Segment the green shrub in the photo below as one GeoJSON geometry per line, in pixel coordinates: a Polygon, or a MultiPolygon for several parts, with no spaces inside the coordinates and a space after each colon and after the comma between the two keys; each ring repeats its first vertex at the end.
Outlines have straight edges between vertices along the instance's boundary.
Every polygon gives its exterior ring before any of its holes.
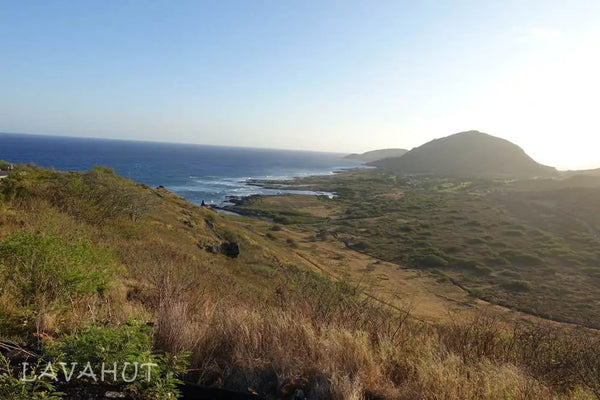
{"type": "MultiPolygon", "coordinates": [[[[126,383],[123,379],[122,368],[125,363],[136,363],[140,366],[136,381],[128,386],[127,390],[134,398],[159,400],[179,397],[177,385],[181,383],[178,378],[186,372],[188,361],[188,354],[183,354],[178,356],[157,354],[153,350],[149,327],[142,323],[134,322],[113,327],[94,325],[86,326],[79,331],[62,337],[47,344],[46,353],[54,365],[64,361],[69,365],[74,362],[83,367],[89,362],[93,371],[101,371],[103,363],[111,369],[116,362],[118,374],[108,374],[104,384],[121,385],[126,383]],[[142,368],[141,365],[147,363],[152,365],[142,368]],[[150,380],[147,379],[148,367],[150,371],[150,380]]],[[[124,375],[127,379],[132,379],[133,369],[124,375]]],[[[90,380],[90,384],[96,383],[90,380]]]]}
{"type": "Polygon", "coordinates": [[[410,225],[403,225],[397,228],[401,232],[410,233],[415,231],[414,227],[410,225]]]}
{"type": "Polygon", "coordinates": [[[504,258],[499,256],[497,257],[489,257],[484,260],[485,263],[489,266],[502,266],[509,265],[509,261],[504,258]]]}
{"type": "Polygon", "coordinates": [[[532,286],[530,282],[523,280],[514,280],[516,281],[512,281],[501,284],[501,286],[505,289],[510,291],[523,292],[529,292],[532,288],[532,286]]]}
{"type": "Polygon", "coordinates": [[[221,236],[227,241],[231,242],[235,242],[239,241],[239,237],[238,233],[230,229],[226,229],[222,232],[221,236]]]}
{"type": "Polygon", "coordinates": [[[368,243],[364,241],[360,241],[352,243],[350,247],[356,250],[361,251],[367,251],[370,247],[369,243],[368,243]]]}
{"type": "Polygon", "coordinates": [[[282,224],[289,224],[293,222],[290,219],[290,218],[283,216],[277,216],[273,218],[274,222],[282,224]]]}
{"type": "Polygon", "coordinates": [[[457,253],[461,251],[461,247],[453,245],[452,246],[448,246],[443,248],[444,251],[448,253],[457,253]]]}
{"type": "Polygon", "coordinates": [[[524,236],[524,233],[522,231],[514,229],[510,229],[512,230],[507,230],[503,232],[503,235],[508,236],[515,237],[519,237],[524,236]]]}
{"type": "Polygon", "coordinates": [[[493,269],[487,266],[483,265],[478,265],[474,270],[475,273],[482,276],[487,276],[493,273],[493,269]]]}
{"type": "Polygon", "coordinates": [[[453,264],[459,268],[468,270],[472,270],[479,266],[479,264],[476,260],[457,259],[453,264]]]}
{"type": "Polygon", "coordinates": [[[508,259],[514,263],[522,264],[530,266],[538,266],[543,264],[544,262],[540,257],[530,254],[521,252],[517,250],[508,250],[502,252],[500,255],[508,259]]]}
{"type": "Polygon", "coordinates": [[[490,267],[485,266],[474,260],[461,260],[454,263],[454,265],[463,270],[468,271],[474,274],[479,275],[490,275],[493,271],[490,267]]]}
{"type": "Polygon", "coordinates": [[[486,243],[485,240],[484,240],[480,238],[471,238],[466,241],[467,244],[476,245],[482,244],[486,243]]]}
{"type": "Polygon", "coordinates": [[[437,255],[433,254],[429,254],[425,255],[417,255],[410,257],[409,262],[414,266],[418,268],[436,268],[445,266],[449,263],[447,260],[437,255]]]}
{"type": "Polygon", "coordinates": [[[3,310],[0,311],[0,338],[17,342],[23,341],[23,339],[28,337],[30,333],[30,328],[27,323],[27,321],[31,320],[33,316],[31,311],[23,309],[16,313],[12,312],[7,312],[3,310]]]}
{"type": "Polygon", "coordinates": [[[277,237],[273,234],[271,232],[267,232],[266,235],[267,238],[271,240],[277,240],[277,237]]]}
{"type": "Polygon", "coordinates": [[[480,227],[481,225],[480,221],[472,220],[467,222],[466,221],[463,225],[465,226],[474,227],[480,227]]]}
{"type": "Polygon", "coordinates": [[[29,369],[27,379],[22,376],[14,376],[14,367],[10,364],[10,360],[0,352],[0,399],[5,400],[58,400],[62,399],[63,394],[57,391],[52,383],[47,379],[33,379],[37,374],[37,370],[40,370],[41,364],[29,369]]]}
{"type": "Polygon", "coordinates": [[[111,327],[96,325],[89,325],[72,334],[64,336],[48,344],[46,353],[53,359],[83,364],[90,362],[93,367],[100,368],[102,362],[107,364],[129,362],[145,363],[153,361],[152,344],[149,334],[151,329],[142,323],[130,323],[118,326],[111,327]]]}
{"type": "Polygon", "coordinates": [[[316,238],[321,241],[325,241],[329,238],[330,234],[327,230],[323,229],[322,229],[318,231],[316,235],[316,238]]]}
{"type": "Polygon", "coordinates": [[[110,283],[116,265],[113,257],[107,250],[94,246],[91,242],[80,239],[69,239],[56,235],[46,235],[21,231],[0,241],[0,289],[12,294],[21,305],[30,308],[38,318],[44,313],[59,310],[68,306],[71,300],[92,294],[103,295],[110,283]]]}
{"type": "Polygon", "coordinates": [[[504,270],[500,272],[499,275],[511,278],[521,278],[521,274],[517,271],[508,270],[504,270]]]}

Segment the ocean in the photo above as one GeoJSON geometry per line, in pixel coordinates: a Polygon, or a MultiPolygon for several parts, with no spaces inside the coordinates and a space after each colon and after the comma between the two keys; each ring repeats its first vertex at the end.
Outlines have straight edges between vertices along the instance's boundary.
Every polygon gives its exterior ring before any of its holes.
{"type": "Polygon", "coordinates": [[[0,159],[16,163],[33,163],[42,167],[64,170],[82,171],[100,165],[112,168],[120,175],[151,186],[162,185],[198,205],[203,201],[217,205],[225,204],[229,196],[246,196],[256,194],[273,194],[289,192],[311,194],[321,194],[312,192],[264,189],[247,183],[251,179],[286,179],[305,176],[330,174],[334,171],[360,167],[360,162],[343,158],[344,154],[334,153],[231,147],[151,142],[12,134],[0,133],[0,159]]]}

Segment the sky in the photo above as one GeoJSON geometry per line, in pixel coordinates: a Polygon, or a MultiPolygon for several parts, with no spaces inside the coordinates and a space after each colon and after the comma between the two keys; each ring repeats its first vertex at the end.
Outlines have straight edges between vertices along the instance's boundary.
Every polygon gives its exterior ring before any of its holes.
{"type": "Polygon", "coordinates": [[[538,162],[564,169],[600,167],[600,1],[352,1],[240,1],[109,1],[0,1],[0,132],[9,132],[347,152],[357,152],[390,147],[414,148],[432,139],[467,130],[478,130],[516,142],[538,162]]]}

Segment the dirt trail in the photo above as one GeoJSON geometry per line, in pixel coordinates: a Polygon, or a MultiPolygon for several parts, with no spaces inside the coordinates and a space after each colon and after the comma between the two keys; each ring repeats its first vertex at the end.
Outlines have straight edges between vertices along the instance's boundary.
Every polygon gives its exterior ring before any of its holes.
{"type": "MultiPolygon", "coordinates": [[[[412,317],[427,323],[446,322],[472,315],[483,308],[495,311],[513,320],[566,324],[562,322],[548,320],[500,305],[489,303],[481,299],[473,298],[466,289],[452,279],[442,276],[438,276],[379,259],[353,249],[337,238],[323,241],[314,239],[314,232],[287,226],[278,234],[293,240],[296,247],[288,253],[286,263],[297,263],[324,274],[335,280],[343,280],[362,289],[362,293],[377,302],[403,312],[409,311],[412,317]]],[[[255,231],[268,231],[271,225],[263,220],[251,219],[243,224],[255,231]]]]}
{"type": "MultiPolygon", "coordinates": [[[[473,305],[480,302],[469,297],[468,293],[446,281],[438,281],[433,277],[420,271],[404,268],[396,264],[380,260],[363,253],[348,248],[339,241],[324,241],[302,245],[293,252],[305,264],[334,279],[338,280],[342,279],[361,287],[363,294],[380,303],[402,312],[408,312],[416,319],[425,322],[436,322],[450,320],[455,314],[473,310],[473,305]]],[[[295,239],[301,241],[300,233],[289,231],[294,235],[298,235],[295,239]]]]}
{"type": "Polygon", "coordinates": [[[364,288],[363,294],[377,302],[402,312],[409,312],[414,319],[427,323],[446,322],[462,317],[472,315],[482,308],[495,311],[513,320],[574,326],[574,324],[546,319],[501,305],[490,303],[484,300],[471,297],[466,289],[452,279],[445,280],[437,279],[428,274],[375,258],[347,247],[340,241],[311,243],[310,248],[299,248],[293,253],[308,265],[333,279],[345,279],[364,288]]]}
{"type": "Polygon", "coordinates": [[[584,220],[581,219],[573,216],[574,219],[583,225],[594,238],[596,241],[600,241],[600,232],[596,230],[593,226],[584,220]]]}

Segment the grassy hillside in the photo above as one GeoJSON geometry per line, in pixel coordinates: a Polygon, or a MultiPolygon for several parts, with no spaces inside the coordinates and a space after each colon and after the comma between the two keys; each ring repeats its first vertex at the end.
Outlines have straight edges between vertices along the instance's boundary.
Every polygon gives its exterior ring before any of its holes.
{"type": "Polygon", "coordinates": [[[522,149],[511,142],[476,131],[469,131],[455,134],[444,138],[434,140],[414,149],[398,158],[390,158],[374,162],[371,164],[391,171],[408,174],[441,174],[447,176],[509,176],[516,177],[539,176],[550,176],[556,174],[556,170],[539,164],[529,157],[522,149]]]}
{"type": "MultiPolygon", "coordinates": [[[[225,215],[193,205],[164,189],[153,189],[116,176],[106,167],[83,173],[69,173],[45,170],[30,166],[20,166],[0,183],[0,398],[7,399],[59,398],[53,387],[69,392],[69,387],[47,379],[41,385],[16,380],[14,366],[24,354],[19,348],[42,355],[40,369],[45,361],[102,360],[150,360],[157,363],[157,381],[115,384],[131,398],[170,399],[178,391],[172,373],[189,382],[282,399],[301,394],[312,399],[507,399],[571,398],[592,399],[599,394],[597,339],[595,333],[546,325],[513,325],[488,312],[436,325],[411,318],[407,311],[385,305],[361,285],[332,278],[322,272],[336,260],[311,261],[307,254],[319,255],[320,243],[332,240],[324,230],[308,247],[288,225],[225,215]],[[236,259],[219,253],[220,244],[235,242],[241,249],[236,259]]],[[[319,221],[329,210],[329,205],[314,208],[309,216],[300,211],[278,215],[282,224],[319,221]]],[[[363,188],[353,187],[339,201],[348,201],[363,188]]],[[[385,232],[381,232],[381,245],[390,241],[385,232]]],[[[79,383],[90,387],[99,386],[90,380],[79,383]]],[[[374,177],[365,175],[361,185],[374,177]]]]}

